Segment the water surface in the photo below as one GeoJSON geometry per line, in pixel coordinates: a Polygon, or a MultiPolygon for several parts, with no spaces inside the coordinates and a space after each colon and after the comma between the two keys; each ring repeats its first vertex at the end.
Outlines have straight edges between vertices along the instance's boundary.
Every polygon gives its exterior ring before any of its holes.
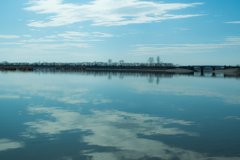
{"type": "Polygon", "coordinates": [[[115,72],[66,72],[44,71],[37,71],[33,72],[0,72],[0,160],[82,160],[86,159],[101,160],[132,160],[145,159],[178,160],[231,160],[240,159],[240,79],[233,77],[228,77],[221,74],[214,75],[210,73],[200,77],[199,73],[181,75],[173,74],[149,73],[115,72]]]}

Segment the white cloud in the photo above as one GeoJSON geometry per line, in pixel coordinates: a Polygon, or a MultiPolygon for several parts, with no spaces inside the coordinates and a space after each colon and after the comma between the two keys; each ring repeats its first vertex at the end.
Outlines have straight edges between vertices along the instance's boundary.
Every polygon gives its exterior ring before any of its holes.
{"type": "Polygon", "coordinates": [[[0,35],[0,38],[7,38],[5,39],[10,38],[8,39],[15,38],[20,38],[20,36],[12,35],[0,35]]]}
{"type": "Polygon", "coordinates": [[[228,23],[239,24],[240,22],[240,21],[234,21],[230,22],[225,22],[228,23]]]}
{"type": "Polygon", "coordinates": [[[8,139],[0,139],[0,151],[5,151],[6,150],[13,149],[22,148],[23,146],[23,144],[19,142],[15,142],[8,139]]]}
{"type": "Polygon", "coordinates": [[[30,35],[22,35],[25,37],[33,37],[30,35]]]}
{"type": "Polygon", "coordinates": [[[22,40],[19,42],[28,42],[32,43],[37,42],[52,42],[57,40],[48,39],[40,38],[38,39],[34,39],[26,40],[22,40]]]}
{"type": "Polygon", "coordinates": [[[84,37],[89,36],[89,34],[85,32],[79,32],[71,31],[67,31],[63,34],[58,34],[59,37],[61,37],[69,39],[73,39],[77,37],[84,37]]]}
{"type": "Polygon", "coordinates": [[[31,43],[40,42],[53,42],[57,40],[50,39],[38,38],[40,39],[36,39],[24,40],[19,41],[22,42],[27,42],[31,43]]]}
{"type": "Polygon", "coordinates": [[[158,3],[151,1],[129,0],[96,0],[86,4],[79,5],[71,3],[63,3],[63,0],[39,0],[35,1],[31,1],[29,4],[31,7],[23,8],[28,11],[33,11],[39,14],[55,14],[47,18],[51,21],[46,22],[42,21],[34,21],[29,23],[28,26],[40,27],[55,26],[59,26],[71,24],[78,22],[89,21],[93,21],[93,25],[111,26],[144,23],[159,22],[163,20],[172,19],[187,18],[189,17],[202,16],[199,14],[176,15],[167,13],[172,10],[178,10],[190,7],[194,7],[198,5],[202,5],[204,3],[191,3],[187,4],[181,3],[164,3],[162,2],[158,3]]]}
{"type": "Polygon", "coordinates": [[[92,34],[86,33],[88,32],[83,32],[69,31],[65,31],[65,33],[57,34],[58,35],[44,36],[47,38],[66,38],[62,40],[65,41],[101,41],[99,40],[83,40],[82,37],[89,37],[93,36],[98,37],[114,37],[112,36],[114,35],[105,33],[97,32],[92,32],[92,34]]]}
{"type": "Polygon", "coordinates": [[[225,40],[227,41],[236,42],[240,42],[240,37],[229,37],[225,40]]]}
{"type": "Polygon", "coordinates": [[[114,37],[112,36],[114,35],[105,33],[97,32],[93,32],[94,36],[99,37],[114,37]]]}
{"type": "Polygon", "coordinates": [[[40,31],[42,30],[34,29],[28,29],[31,31],[40,31]]]}

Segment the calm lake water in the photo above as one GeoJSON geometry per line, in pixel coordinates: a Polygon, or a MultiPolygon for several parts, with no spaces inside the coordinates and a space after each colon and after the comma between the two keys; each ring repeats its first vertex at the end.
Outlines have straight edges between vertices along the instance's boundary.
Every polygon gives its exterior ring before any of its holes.
{"type": "Polygon", "coordinates": [[[233,77],[227,77],[220,74],[213,76],[209,73],[201,76],[197,73],[189,75],[117,72],[70,72],[37,71],[33,72],[0,72],[0,160],[7,160],[111,160],[144,160],[148,159],[155,160],[240,160],[240,79],[233,77]]]}

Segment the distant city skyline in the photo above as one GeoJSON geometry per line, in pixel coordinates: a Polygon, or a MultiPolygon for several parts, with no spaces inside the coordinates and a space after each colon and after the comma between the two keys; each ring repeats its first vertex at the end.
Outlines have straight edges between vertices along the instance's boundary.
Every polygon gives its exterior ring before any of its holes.
{"type": "Polygon", "coordinates": [[[107,62],[109,58],[114,62],[118,62],[121,60],[131,63],[138,62],[146,62],[152,56],[157,62],[157,55],[162,62],[184,65],[235,65],[240,64],[240,13],[239,8],[240,4],[240,0],[201,0],[197,1],[193,0],[169,0],[165,1],[155,0],[49,0],[11,0],[11,1],[0,1],[0,18],[1,22],[0,29],[0,61],[17,62],[92,62],[107,62]]]}

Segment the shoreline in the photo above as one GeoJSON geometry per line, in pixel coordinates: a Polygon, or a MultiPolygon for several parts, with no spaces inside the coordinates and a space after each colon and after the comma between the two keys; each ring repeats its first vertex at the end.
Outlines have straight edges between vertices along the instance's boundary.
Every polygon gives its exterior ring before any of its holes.
{"type": "Polygon", "coordinates": [[[226,73],[224,74],[229,73],[240,73],[240,68],[235,68],[231,69],[219,70],[213,71],[213,73],[226,73]]]}
{"type": "Polygon", "coordinates": [[[220,70],[213,71],[213,73],[221,73],[225,75],[232,76],[239,76],[240,74],[240,68],[236,68],[232,69],[220,70]]]}
{"type": "Polygon", "coordinates": [[[187,73],[194,72],[193,70],[185,69],[179,69],[181,68],[173,69],[114,69],[98,68],[86,68],[86,70],[92,70],[107,71],[134,71],[149,72],[165,72],[180,73],[187,73]]]}

